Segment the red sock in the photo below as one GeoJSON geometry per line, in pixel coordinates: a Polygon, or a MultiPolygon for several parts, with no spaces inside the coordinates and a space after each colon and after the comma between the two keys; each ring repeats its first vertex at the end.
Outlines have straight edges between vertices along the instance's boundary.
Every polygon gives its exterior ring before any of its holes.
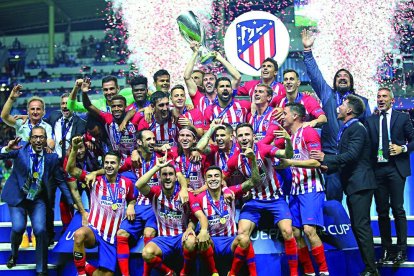
{"type": "Polygon", "coordinates": [[[148,263],[148,264],[151,269],[154,268],[155,268],[160,271],[164,275],[169,273],[173,271],[168,267],[169,266],[164,265],[161,258],[157,256],[155,256],[155,257],[151,259],[148,263]]]}
{"type": "Polygon", "coordinates": [[[130,275],[129,270],[129,256],[130,254],[129,241],[128,237],[121,236],[117,236],[117,258],[120,270],[122,275],[124,276],[128,276],[130,275]]]}
{"type": "MultiPolygon", "coordinates": [[[[143,275],[150,275],[151,271],[151,267],[149,266],[147,262],[144,262],[143,267],[143,275]]],[[[144,246],[148,244],[153,238],[154,237],[144,237],[144,246]]]]}
{"type": "Polygon", "coordinates": [[[297,248],[297,244],[295,238],[292,237],[291,239],[287,240],[286,239],[284,243],[285,245],[285,252],[287,257],[290,270],[290,275],[293,276],[297,276],[298,274],[298,261],[297,248]]]}
{"type": "Polygon", "coordinates": [[[207,264],[210,274],[218,272],[215,265],[214,255],[214,251],[212,247],[213,246],[209,246],[207,250],[203,251],[200,251],[200,253],[201,257],[206,264],[207,264]]]}
{"type": "Polygon", "coordinates": [[[306,246],[302,248],[299,248],[298,251],[298,258],[299,262],[303,267],[304,273],[307,274],[315,273],[311,259],[309,254],[308,247],[306,246]]]}
{"type": "Polygon", "coordinates": [[[196,252],[195,250],[191,252],[184,248],[183,247],[183,252],[184,262],[183,267],[181,271],[181,274],[185,274],[185,275],[189,274],[190,270],[192,266],[192,264],[196,256],[196,252]]]}
{"type": "Polygon", "coordinates": [[[88,276],[92,276],[95,270],[96,270],[98,269],[94,266],[88,263],[86,263],[85,267],[85,271],[88,276]]]}
{"type": "Polygon", "coordinates": [[[76,268],[79,275],[85,275],[86,273],[85,269],[86,261],[86,256],[83,254],[79,252],[75,252],[73,253],[74,257],[74,263],[76,268]]]}
{"type": "Polygon", "coordinates": [[[312,248],[312,255],[314,256],[315,260],[318,265],[320,273],[321,272],[328,272],[328,267],[326,261],[323,244],[320,246],[312,248]]]}
{"type": "Polygon", "coordinates": [[[62,223],[62,233],[64,233],[65,232],[73,217],[73,211],[71,207],[63,201],[62,197],[61,200],[59,204],[60,208],[61,219],[62,223]]]}
{"type": "Polygon", "coordinates": [[[254,249],[252,243],[250,243],[248,249],[247,255],[246,257],[246,261],[248,268],[250,276],[255,276],[257,275],[255,259],[255,254],[254,249]]]}
{"type": "Polygon", "coordinates": [[[234,255],[230,272],[229,274],[232,275],[238,275],[241,268],[243,264],[246,260],[246,257],[248,253],[249,248],[244,249],[239,246],[237,246],[234,252],[234,255]]]}

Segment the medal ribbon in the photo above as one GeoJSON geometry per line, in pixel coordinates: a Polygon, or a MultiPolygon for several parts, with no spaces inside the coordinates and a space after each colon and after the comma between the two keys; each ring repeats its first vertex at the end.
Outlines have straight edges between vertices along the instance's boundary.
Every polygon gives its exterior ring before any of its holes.
{"type": "Polygon", "coordinates": [[[116,129],[119,129],[119,125],[118,127],[114,121],[112,124],[113,135],[116,145],[119,145],[120,144],[121,136],[122,138],[122,133],[116,129]]]}
{"type": "Polygon", "coordinates": [[[336,92],[336,99],[337,107],[339,107],[343,102],[346,97],[350,94],[352,93],[349,91],[347,92],[342,96],[341,96],[339,92],[336,92]]]}
{"type": "Polygon", "coordinates": [[[186,158],[184,154],[181,157],[183,163],[182,170],[184,175],[185,173],[185,177],[188,178],[189,178],[189,177],[193,164],[190,159],[188,167],[186,169],[186,158]]]}
{"type": "Polygon", "coordinates": [[[339,142],[341,138],[344,131],[350,126],[354,123],[360,121],[356,118],[353,118],[343,125],[338,133],[337,140],[337,147],[339,146],[339,142]]]}
{"type": "Polygon", "coordinates": [[[66,138],[65,138],[68,132],[72,125],[73,121],[73,116],[69,121],[65,129],[65,126],[64,128],[65,122],[66,121],[62,118],[61,122],[62,138],[61,136],[62,141],[66,141],[66,138]]]}
{"type": "Polygon", "coordinates": [[[253,127],[254,133],[257,133],[259,129],[260,125],[265,117],[272,109],[269,105],[264,112],[263,115],[259,116],[256,110],[254,117],[253,118],[253,127]],[[260,117],[260,120],[257,120],[258,117],[260,117]]]}
{"type": "Polygon", "coordinates": [[[219,114],[218,116],[213,115],[214,119],[219,118],[220,118],[232,107],[234,103],[234,99],[233,99],[230,104],[223,109],[219,114]]]}
{"type": "MultiPolygon", "coordinates": [[[[142,175],[144,175],[147,171],[147,163],[145,159],[141,155],[142,169],[142,175]]],[[[155,153],[154,151],[151,157],[151,159],[149,163],[149,169],[151,169],[154,165],[155,160],[156,158],[155,153]]]]}
{"type": "MultiPolygon", "coordinates": [[[[221,169],[224,170],[227,168],[227,161],[228,159],[227,159],[225,154],[224,151],[219,150],[218,152],[219,152],[220,159],[222,163],[221,169]]],[[[230,152],[228,156],[228,158],[230,158],[234,153],[235,148],[236,144],[233,140],[232,145],[232,147],[230,152]]]]}
{"type": "Polygon", "coordinates": [[[118,202],[118,198],[117,198],[119,191],[119,184],[120,178],[118,174],[115,181],[115,190],[112,190],[111,183],[109,183],[109,182],[105,175],[103,176],[103,180],[106,186],[110,196],[112,203],[115,204],[118,202]]]}
{"type": "MultiPolygon", "coordinates": [[[[243,162],[245,165],[247,173],[250,178],[251,175],[251,170],[250,165],[247,158],[243,155],[241,157],[243,161],[243,162]]],[[[255,154],[257,151],[257,145],[255,144],[253,150],[255,154]]]]}
{"type": "Polygon", "coordinates": [[[218,215],[222,218],[224,215],[224,205],[225,207],[224,196],[222,195],[220,195],[219,203],[219,207],[216,206],[212,197],[208,190],[206,190],[206,194],[207,198],[209,201],[211,206],[218,215]]]}
{"type": "MultiPolygon", "coordinates": [[[[30,124],[30,120],[27,120],[27,124],[28,124],[30,130],[32,130],[33,127],[31,123],[30,124]]],[[[42,118],[36,125],[35,123],[35,126],[39,126],[42,122],[42,118]]]]}

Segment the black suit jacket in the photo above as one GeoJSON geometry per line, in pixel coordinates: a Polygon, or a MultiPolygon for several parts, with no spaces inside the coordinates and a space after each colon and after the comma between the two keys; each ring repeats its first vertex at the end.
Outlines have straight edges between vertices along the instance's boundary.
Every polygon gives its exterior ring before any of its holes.
{"type": "MultiPolygon", "coordinates": [[[[81,118],[77,115],[73,113],[73,123],[71,133],[71,137],[83,135],[85,133],[86,129],[86,121],[81,118]]],[[[53,134],[54,134],[56,122],[63,116],[60,110],[54,110],[50,115],[45,121],[49,123],[52,127],[53,134]]]]}
{"type": "MultiPolygon", "coordinates": [[[[393,144],[400,145],[407,145],[408,153],[402,153],[396,156],[391,156],[389,159],[395,161],[395,163],[397,170],[402,177],[406,177],[411,175],[409,153],[414,150],[414,130],[409,115],[400,111],[392,110],[391,117],[390,126],[391,140],[393,144]]],[[[371,162],[376,165],[377,162],[377,155],[379,144],[379,127],[380,117],[378,114],[374,114],[369,117],[365,120],[365,125],[367,129],[371,143],[371,162]]]]}
{"type": "Polygon", "coordinates": [[[346,130],[345,128],[338,146],[338,155],[325,155],[323,163],[328,166],[328,173],[339,172],[343,188],[346,195],[350,195],[363,190],[372,189],[376,189],[377,187],[373,170],[371,166],[370,157],[370,142],[368,138],[368,134],[364,126],[359,122],[351,124],[346,130]]]}

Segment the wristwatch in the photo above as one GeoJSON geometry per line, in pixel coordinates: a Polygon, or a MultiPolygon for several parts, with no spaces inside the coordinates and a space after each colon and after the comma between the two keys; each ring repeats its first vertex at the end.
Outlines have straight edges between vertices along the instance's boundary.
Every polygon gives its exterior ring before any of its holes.
{"type": "Polygon", "coordinates": [[[408,150],[406,145],[402,145],[401,147],[402,153],[406,153],[407,151],[408,150]]]}

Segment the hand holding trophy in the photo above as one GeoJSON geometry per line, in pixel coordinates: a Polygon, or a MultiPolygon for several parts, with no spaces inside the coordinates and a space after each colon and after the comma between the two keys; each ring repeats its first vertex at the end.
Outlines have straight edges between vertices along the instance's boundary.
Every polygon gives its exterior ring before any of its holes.
{"type": "Polygon", "coordinates": [[[198,18],[192,11],[188,11],[181,14],[177,17],[177,21],[180,33],[189,44],[194,41],[200,43],[199,52],[200,62],[205,65],[211,63],[215,59],[215,55],[208,50],[206,45],[205,36],[205,29],[200,23],[198,18]]]}

